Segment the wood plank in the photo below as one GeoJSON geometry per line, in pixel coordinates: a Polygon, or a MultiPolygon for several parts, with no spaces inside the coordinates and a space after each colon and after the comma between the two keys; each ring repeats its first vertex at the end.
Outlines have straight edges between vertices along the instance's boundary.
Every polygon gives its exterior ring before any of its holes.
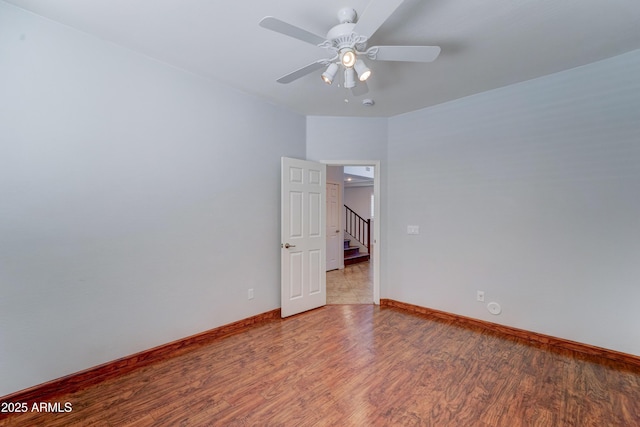
{"type": "Polygon", "coordinates": [[[70,393],[141,368],[151,364],[192,350],[197,347],[236,333],[240,333],[257,324],[272,321],[280,318],[280,310],[277,309],[235,322],[147,350],[76,373],[7,395],[0,397],[0,401],[25,402],[45,401],[52,400],[58,396],[70,393]]]}
{"type": "Polygon", "coordinates": [[[207,342],[139,369],[55,398],[73,403],[73,411],[65,414],[25,413],[0,420],[0,426],[65,425],[135,426],[158,425],[325,425],[358,426],[366,425],[503,426],[532,425],[541,426],[582,425],[640,426],[640,367],[596,356],[588,357],[570,350],[563,350],[511,336],[504,336],[484,328],[457,325],[455,321],[442,319],[397,308],[368,305],[332,305],[289,318],[256,324],[242,333],[207,342]]]}
{"type": "Polygon", "coordinates": [[[392,307],[424,315],[430,318],[448,321],[468,327],[474,327],[479,328],[496,333],[506,338],[508,337],[519,338],[534,343],[551,346],[562,350],[571,351],[585,355],[599,358],[603,358],[640,367],[640,356],[625,353],[547,335],[476,319],[397,301],[388,299],[380,299],[380,305],[386,307],[392,307]]]}

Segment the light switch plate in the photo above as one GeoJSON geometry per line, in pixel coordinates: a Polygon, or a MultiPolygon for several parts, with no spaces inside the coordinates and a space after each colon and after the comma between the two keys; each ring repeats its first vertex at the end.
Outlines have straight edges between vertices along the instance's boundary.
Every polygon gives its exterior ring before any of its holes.
{"type": "Polygon", "coordinates": [[[407,228],[407,234],[412,235],[418,235],[419,233],[419,226],[415,225],[408,225],[407,228]]]}

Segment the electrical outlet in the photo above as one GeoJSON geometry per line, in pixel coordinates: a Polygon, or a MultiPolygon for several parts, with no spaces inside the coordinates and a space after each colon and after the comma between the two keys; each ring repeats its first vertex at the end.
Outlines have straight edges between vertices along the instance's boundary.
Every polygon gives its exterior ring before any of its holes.
{"type": "Polygon", "coordinates": [[[485,298],[485,294],[484,291],[477,290],[477,301],[482,302],[484,302],[485,298]]]}
{"type": "Polygon", "coordinates": [[[418,235],[419,233],[419,226],[415,225],[408,225],[407,228],[407,234],[414,235],[418,235]]]}
{"type": "Polygon", "coordinates": [[[254,290],[255,289],[251,288],[249,289],[248,290],[248,299],[250,300],[254,298],[254,290]]]}

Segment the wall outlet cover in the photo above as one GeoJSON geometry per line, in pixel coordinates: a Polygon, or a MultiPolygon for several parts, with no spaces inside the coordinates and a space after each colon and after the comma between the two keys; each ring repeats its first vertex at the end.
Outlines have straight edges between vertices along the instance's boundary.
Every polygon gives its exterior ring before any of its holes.
{"type": "Polygon", "coordinates": [[[407,234],[412,235],[418,235],[419,233],[419,226],[415,225],[408,225],[407,228],[407,234]]]}

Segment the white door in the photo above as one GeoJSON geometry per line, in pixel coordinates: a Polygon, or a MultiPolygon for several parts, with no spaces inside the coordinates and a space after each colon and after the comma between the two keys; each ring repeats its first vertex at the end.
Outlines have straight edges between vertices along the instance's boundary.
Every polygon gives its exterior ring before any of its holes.
{"type": "Polygon", "coordinates": [[[340,217],[341,210],[340,201],[340,185],[333,183],[327,183],[326,207],[327,207],[326,245],[327,249],[327,263],[326,270],[328,271],[340,268],[340,257],[343,247],[343,236],[341,232],[340,217]]]}
{"type": "Polygon", "coordinates": [[[326,194],[326,165],[309,161],[283,157],[281,169],[281,316],[285,317],[326,305],[326,247],[325,230],[326,208],[325,204],[326,194]]]}

